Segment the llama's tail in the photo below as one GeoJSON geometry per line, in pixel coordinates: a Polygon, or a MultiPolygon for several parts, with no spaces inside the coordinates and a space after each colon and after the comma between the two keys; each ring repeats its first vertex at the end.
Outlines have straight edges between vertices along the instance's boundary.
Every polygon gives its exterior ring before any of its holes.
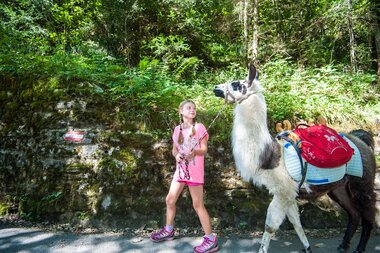
{"type": "Polygon", "coordinates": [[[359,130],[354,130],[349,133],[359,138],[364,142],[373,150],[374,150],[375,146],[375,142],[373,136],[374,135],[370,132],[366,131],[362,129],[357,129],[359,130]]]}

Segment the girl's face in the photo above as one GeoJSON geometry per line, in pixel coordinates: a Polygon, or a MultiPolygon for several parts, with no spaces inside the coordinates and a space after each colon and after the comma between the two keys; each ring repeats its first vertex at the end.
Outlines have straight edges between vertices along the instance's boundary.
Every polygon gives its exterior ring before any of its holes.
{"type": "Polygon", "coordinates": [[[185,118],[188,119],[193,120],[196,116],[196,108],[195,104],[191,103],[192,102],[187,102],[182,106],[180,110],[180,114],[182,115],[185,120],[185,118]]]}

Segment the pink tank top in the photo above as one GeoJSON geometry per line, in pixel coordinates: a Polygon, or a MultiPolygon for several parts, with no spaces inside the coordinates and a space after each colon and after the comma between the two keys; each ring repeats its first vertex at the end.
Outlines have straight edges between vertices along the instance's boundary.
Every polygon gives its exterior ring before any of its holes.
{"type": "MultiPolygon", "coordinates": [[[[204,155],[196,155],[192,160],[188,161],[184,161],[176,164],[176,170],[173,179],[179,182],[187,182],[204,184],[204,155]]],[[[183,154],[187,154],[190,153],[192,148],[196,149],[200,147],[201,140],[204,139],[208,140],[208,134],[206,129],[204,125],[200,123],[196,123],[195,128],[196,132],[195,136],[190,138],[192,128],[184,129],[182,131],[184,141],[182,145],[178,145],[178,138],[180,131],[180,125],[175,128],[172,136],[173,142],[179,152],[183,154]]]]}

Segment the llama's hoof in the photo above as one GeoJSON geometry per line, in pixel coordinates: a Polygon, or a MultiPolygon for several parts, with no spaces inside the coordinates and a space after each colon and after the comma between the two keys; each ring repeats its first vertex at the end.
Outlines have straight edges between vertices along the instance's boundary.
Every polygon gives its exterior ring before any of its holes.
{"type": "Polygon", "coordinates": [[[337,252],[342,253],[347,253],[349,249],[349,246],[346,246],[342,244],[338,246],[337,251],[337,252]]]}
{"type": "Polygon", "coordinates": [[[312,253],[310,245],[307,249],[302,249],[298,252],[301,253],[312,253]]]}
{"type": "Polygon", "coordinates": [[[261,246],[258,252],[259,253],[267,253],[267,251],[262,247],[261,246]]]}

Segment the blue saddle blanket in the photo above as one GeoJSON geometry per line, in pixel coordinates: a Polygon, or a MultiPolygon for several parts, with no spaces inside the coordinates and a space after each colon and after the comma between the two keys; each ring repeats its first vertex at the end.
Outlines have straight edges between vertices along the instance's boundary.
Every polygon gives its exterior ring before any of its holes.
{"type": "MultiPolygon", "coordinates": [[[[315,166],[308,163],[307,167],[307,171],[306,175],[305,182],[312,185],[318,185],[330,183],[335,182],[343,178],[346,173],[353,176],[362,177],[363,175],[363,166],[361,157],[359,149],[355,146],[353,142],[343,135],[343,137],[349,144],[354,150],[354,154],[351,159],[348,163],[338,167],[330,168],[320,168],[315,166]]],[[[284,157],[286,169],[287,169],[290,176],[296,181],[300,182],[302,178],[301,171],[301,166],[299,158],[297,153],[293,146],[288,142],[284,141],[284,157]]],[[[302,158],[305,167],[306,161],[302,158]]]]}

